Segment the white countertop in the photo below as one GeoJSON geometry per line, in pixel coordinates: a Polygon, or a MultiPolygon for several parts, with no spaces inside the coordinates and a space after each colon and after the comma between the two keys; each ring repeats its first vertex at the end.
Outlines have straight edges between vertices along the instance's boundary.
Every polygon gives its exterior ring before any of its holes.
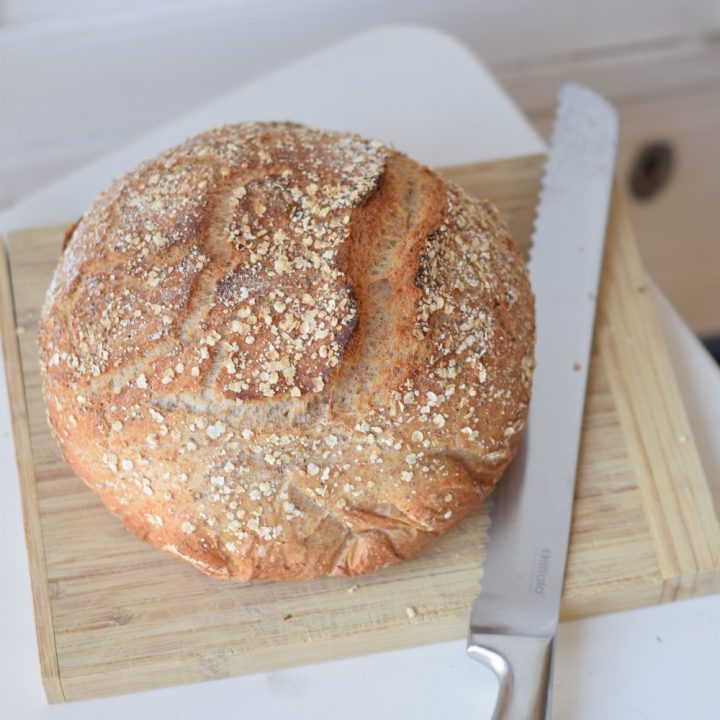
{"type": "MultiPolygon", "coordinates": [[[[173,124],[153,132],[129,148],[101,160],[21,202],[0,216],[0,231],[68,220],[82,213],[100,187],[144,157],[210,125],[246,119],[292,119],[326,127],[352,130],[388,141],[421,161],[437,166],[539,152],[544,145],[476,58],[449,37],[425,29],[396,27],[371,32],[296,63],[237,90],[173,124]]],[[[466,658],[462,640],[249,676],[64,705],[46,706],[39,675],[17,477],[14,465],[8,403],[4,388],[0,393],[0,507],[4,507],[0,544],[5,550],[4,592],[0,593],[0,687],[4,705],[3,716],[12,720],[123,719],[231,717],[256,714],[267,720],[294,718],[409,718],[490,717],[495,681],[486,670],[466,658]]],[[[679,715],[697,720],[718,718],[720,698],[720,598],[713,597],[564,624],[559,630],[555,682],[555,718],[592,720],[635,718],[674,719],[679,715]]],[[[720,472],[720,373],[670,307],[658,295],[658,307],[708,474],[720,472]]],[[[5,387],[3,370],[0,366],[0,384],[5,387]]]]}

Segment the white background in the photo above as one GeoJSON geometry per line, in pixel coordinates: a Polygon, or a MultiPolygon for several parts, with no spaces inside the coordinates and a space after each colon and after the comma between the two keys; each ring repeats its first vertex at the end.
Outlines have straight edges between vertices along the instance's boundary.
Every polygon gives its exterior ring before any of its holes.
{"type": "MultiPolygon", "coordinates": [[[[552,75],[553,58],[576,58],[579,64],[591,52],[598,60],[632,46],[637,54],[651,54],[668,45],[696,44],[720,29],[720,3],[715,0],[579,0],[260,0],[0,0],[0,207],[91,159],[125,143],[147,130],[306,53],[362,31],[388,23],[419,23],[445,30],[464,43],[498,74],[525,77],[524,69],[542,61],[552,75]]],[[[540,77],[537,86],[545,96],[549,90],[540,77]]],[[[549,104],[535,93],[533,106],[549,104]]],[[[618,91],[619,97],[633,92],[630,86],[618,91]]],[[[526,81],[522,95],[529,95],[526,81]]]]}

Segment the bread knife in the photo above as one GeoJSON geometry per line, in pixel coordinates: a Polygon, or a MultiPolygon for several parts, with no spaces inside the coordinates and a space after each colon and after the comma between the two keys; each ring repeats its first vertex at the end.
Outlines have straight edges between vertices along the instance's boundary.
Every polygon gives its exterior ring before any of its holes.
{"type": "Polygon", "coordinates": [[[552,655],[559,614],[570,526],[588,367],[618,135],[616,110],[603,98],[585,86],[571,83],[560,86],[554,128],[542,183],[529,260],[530,281],[536,296],[537,358],[527,425],[517,456],[494,494],[489,537],[479,594],[472,605],[467,653],[493,670],[500,682],[492,720],[546,720],[550,718],[552,655]]]}

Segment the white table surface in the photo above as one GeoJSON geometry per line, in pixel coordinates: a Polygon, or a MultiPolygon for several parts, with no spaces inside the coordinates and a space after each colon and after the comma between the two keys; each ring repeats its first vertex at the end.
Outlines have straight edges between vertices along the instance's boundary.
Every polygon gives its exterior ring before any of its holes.
{"type": "MultiPolygon", "coordinates": [[[[540,152],[545,146],[477,59],[448,36],[424,29],[394,27],[359,36],[234,91],[189,116],[148,135],[127,149],[102,159],[0,214],[0,231],[68,220],[80,214],[110,178],[152,153],[210,125],[244,119],[290,118],[326,127],[349,129],[388,141],[421,161],[438,166],[540,152]],[[334,87],[332,95],[319,90],[334,87]]],[[[489,717],[496,685],[490,673],[465,657],[463,640],[230,679],[97,700],[48,706],[41,688],[8,403],[4,388],[0,394],[0,545],[4,550],[4,588],[0,595],[0,717],[15,720],[198,718],[260,715],[264,720],[306,718],[324,719],[489,717]]],[[[720,598],[712,597],[563,624],[558,632],[554,718],[592,720],[615,718],[712,720],[720,717],[720,598]]],[[[657,294],[658,309],[707,471],[717,477],[720,466],[720,373],[669,305],[657,294]]],[[[4,369],[0,365],[0,384],[4,387],[4,369]]]]}

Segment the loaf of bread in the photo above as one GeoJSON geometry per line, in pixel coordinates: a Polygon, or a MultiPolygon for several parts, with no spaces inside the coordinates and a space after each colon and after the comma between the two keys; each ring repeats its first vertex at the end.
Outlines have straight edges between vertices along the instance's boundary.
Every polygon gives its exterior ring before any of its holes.
{"type": "Polygon", "coordinates": [[[41,314],[40,353],[49,422],[66,461],[134,535],[214,576],[240,581],[362,574],[402,559],[454,525],[486,497],[514,455],[527,414],[533,365],[534,305],[523,261],[494,206],[471,198],[436,173],[376,141],[285,123],[228,125],[202,134],[144,163],[112,184],[69,232],[41,314]]]}

